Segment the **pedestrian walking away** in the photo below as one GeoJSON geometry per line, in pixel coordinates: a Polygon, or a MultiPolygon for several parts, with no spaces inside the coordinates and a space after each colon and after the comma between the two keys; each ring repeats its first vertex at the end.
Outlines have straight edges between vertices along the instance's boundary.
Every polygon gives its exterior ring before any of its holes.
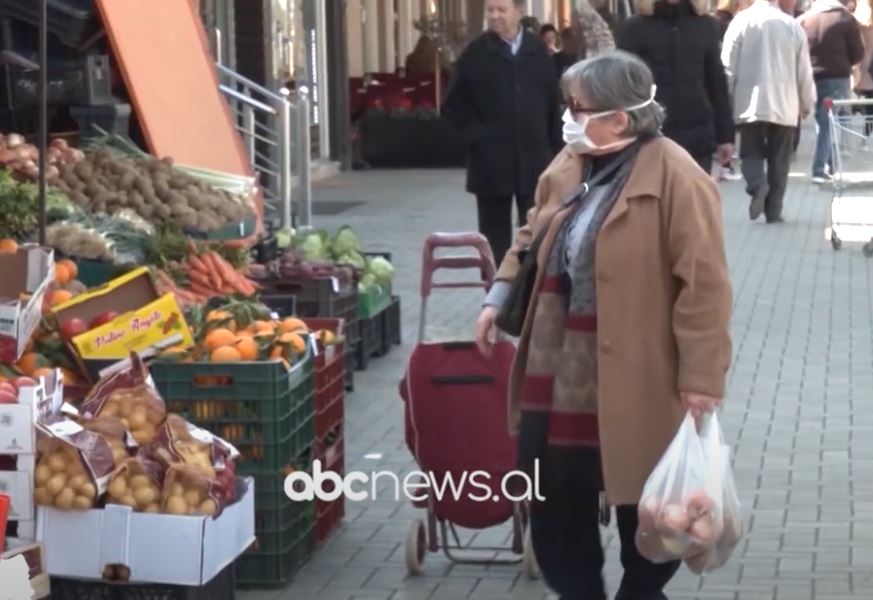
{"type": "Polygon", "coordinates": [[[526,2],[522,0],[485,0],[489,30],[471,42],[458,59],[443,105],[443,112],[464,136],[467,144],[467,191],[476,196],[479,230],[489,241],[496,261],[500,261],[511,245],[513,198],[522,225],[533,202],[532,196],[539,176],[561,147],[559,93],[555,66],[539,36],[524,30],[520,25],[526,2]]]}
{"type": "MultiPolygon", "coordinates": [[[[862,39],[865,51],[864,56],[860,64],[855,66],[853,74],[854,90],[859,96],[869,100],[873,99],[873,78],[869,72],[873,66],[873,0],[859,0],[854,15],[860,27],[862,39]]],[[[869,136],[873,129],[873,105],[864,107],[861,111],[867,118],[865,124],[865,135],[869,136]]]]}
{"type": "Polygon", "coordinates": [[[664,133],[688,151],[707,174],[712,172],[713,155],[717,150],[719,165],[729,161],[733,154],[734,128],[728,96],[725,72],[720,60],[721,27],[718,21],[707,14],[707,3],[702,0],[637,0],[638,13],[627,20],[618,35],[618,47],[633,53],[642,58],[653,72],[657,90],[657,99],[666,109],[667,119],[664,125],[664,133]]]}
{"type": "Polygon", "coordinates": [[[851,91],[851,77],[853,68],[864,59],[864,47],[859,23],[839,0],[815,0],[809,10],[798,18],[798,22],[804,30],[807,37],[816,89],[815,114],[817,137],[812,167],[813,182],[820,183],[829,181],[833,175],[831,135],[825,99],[848,99],[851,91]]]}
{"type": "Polygon", "coordinates": [[[768,223],[783,223],[783,201],[787,185],[797,122],[811,113],[816,97],[806,35],[793,18],[782,10],[778,1],[756,0],[750,7],[739,12],[729,25],[722,44],[722,60],[727,71],[729,93],[732,101],[734,117],[739,129],[741,168],[750,197],[749,216],[753,221],[765,214],[768,223]]]}
{"type": "Polygon", "coordinates": [[[508,301],[515,279],[531,271],[521,268],[520,257],[537,239],[536,274],[509,383],[509,428],[519,435],[519,468],[529,473],[538,460],[543,496],[530,506],[533,550],[545,581],[563,600],[604,600],[608,597],[602,575],[604,556],[599,533],[601,498],[616,511],[624,572],[616,600],[664,600],[663,589],[680,567],[678,560],[655,565],[640,554],[633,539],[638,525],[637,508],[645,482],[675,435],[687,411],[713,411],[721,401],[732,352],[729,328],[732,295],[726,262],[718,187],[683,148],[660,133],[665,111],[654,99],[652,71],[638,58],[616,50],[575,64],[561,78],[568,109],[564,114],[564,147],[540,179],[534,208],[501,265],[477,323],[476,340],[483,352],[488,352],[497,314],[508,301]]]}

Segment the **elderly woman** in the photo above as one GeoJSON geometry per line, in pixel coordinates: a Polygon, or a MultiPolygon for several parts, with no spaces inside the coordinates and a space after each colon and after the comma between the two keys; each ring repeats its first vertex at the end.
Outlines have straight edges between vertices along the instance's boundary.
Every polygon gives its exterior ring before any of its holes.
{"type": "Polygon", "coordinates": [[[563,120],[566,145],[539,179],[535,205],[502,263],[477,324],[476,337],[482,352],[489,353],[496,317],[520,268],[521,254],[542,234],[536,258],[538,267],[510,381],[509,408],[511,429],[518,432],[520,466],[531,474],[538,460],[543,500],[532,503],[531,524],[534,550],[546,582],[564,599],[604,600],[607,596],[601,574],[604,558],[598,527],[602,495],[607,505],[616,507],[624,576],[616,600],[652,600],[666,598],[662,591],[680,564],[653,564],[641,556],[634,543],[639,499],[644,483],[672,439],[688,409],[695,415],[714,410],[722,400],[732,349],[729,333],[731,294],[724,248],[719,194],[712,180],[678,144],[659,134],[665,111],[654,101],[653,76],[642,60],[620,50],[574,64],[563,76],[562,85],[569,107],[563,120]]]}

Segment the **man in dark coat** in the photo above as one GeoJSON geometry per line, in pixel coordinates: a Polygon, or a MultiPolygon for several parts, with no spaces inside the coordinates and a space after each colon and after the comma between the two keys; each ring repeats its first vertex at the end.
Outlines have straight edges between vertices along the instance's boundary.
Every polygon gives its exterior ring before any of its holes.
{"type": "Polygon", "coordinates": [[[644,60],[652,71],[657,87],[657,100],[666,110],[667,115],[663,130],[666,135],[685,148],[706,172],[711,172],[713,153],[717,151],[719,163],[723,164],[731,159],[734,140],[734,126],[727,86],[726,74],[720,58],[721,25],[712,17],[707,15],[707,3],[703,0],[637,0],[638,13],[627,20],[619,32],[617,43],[619,48],[635,54],[644,60]]]}
{"type": "Polygon", "coordinates": [[[559,89],[555,66],[539,36],[526,31],[519,25],[527,2],[523,0],[485,0],[489,30],[471,42],[458,59],[443,105],[443,114],[454,122],[467,140],[467,191],[477,197],[479,231],[489,240],[496,262],[500,263],[510,246],[512,238],[512,206],[514,197],[520,221],[524,223],[528,211],[533,205],[533,195],[539,176],[563,145],[562,140],[559,89]]]}

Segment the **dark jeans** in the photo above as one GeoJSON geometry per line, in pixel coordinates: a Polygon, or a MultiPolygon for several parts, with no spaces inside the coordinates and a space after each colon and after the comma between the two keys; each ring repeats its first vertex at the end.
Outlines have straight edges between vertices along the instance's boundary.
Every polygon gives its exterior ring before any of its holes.
{"type": "Polygon", "coordinates": [[[796,128],[763,122],[740,125],[739,129],[741,138],[740,145],[741,170],[746,182],[746,192],[752,196],[765,183],[769,188],[765,204],[765,213],[768,221],[781,217],[784,197],[787,185],[796,128]]]}
{"type": "MultiPolygon", "coordinates": [[[[511,245],[514,231],[512,221],[512,214],[513,196],[487,195],[478,195],[477,200],[478,224],[479,230],[488,240],[494,255],[495,262],[499,266],[511,245]]],[[[520,225],[526,222],[528,210],[533,207],[533,196],[523,195],[515,195],[515,201],[519,217],[520,225]]]]}
{"type": "MultiPolygon", "coordinates": [[[[546,499],[541,502],[533,502],[531,509],[531,531],[535,555],[546,584],[559,595],[560,600],[607,600],[607,595],[602,575],[605,560],[599,531],[599,470],[599,456],[596,467],[592,465],[570,471],[560,466],[560,474],[552,473],[555,469],[546,458],[542,465],[541,490],[546,499]]],[[[620,559],[625,572],[614,600],[667,600],[662,590],[681,566],[679,561],[656,565],[640,555],[636,547],[634,538],[638,523],[636,506],[617,506],[616,511],[621,548],[620,559]]]]}
{"type": "Polygon", "coordinates": [[[694,159],[699,165],[707,174],[711,174],[712,170],[713,162],[713,156],[711,155],[695,156],[694,159]]]}
{"type": "Polygon", "coordinates": [[[827,172],[833,173],[832,156],[832,139],[827,110],[824,105],[824,100],[828,98],[835,100],[848,98],[850,94],[850,82],[848,78],[823,78],[816,80],[817,99],[815,111],[817,134],[817,138],[812,169],[813,176],[823,175],[827,172]]]}

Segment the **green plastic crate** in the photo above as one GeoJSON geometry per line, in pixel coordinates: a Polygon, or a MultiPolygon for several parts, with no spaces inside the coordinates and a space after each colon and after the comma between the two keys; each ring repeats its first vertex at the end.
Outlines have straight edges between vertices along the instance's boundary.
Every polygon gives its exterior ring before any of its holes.
{"type": "Polygon", "coordinates": [[[358,293],[358,316],[362,319],[369,319],[379,314],[389,306],[391,299],[391,293],[390,288],[384,288],[380,286],[373,286],[363,293],[358,293]]]}
{"type": "Polygon", "coordinates": [[[235,445],[241,453],[239,474],[252,475],[265,472],[277,473],[314,443],[314,372],[312,351],[307,348],[307,354],[287,371],[279,361],[222,364],[154,362],[150,368],[154,380],[170,411],[180,414],[191,422],[220,436],[235,445]]]}
{"type": "MultiPolygon", "coordinates": [[[[294,502],[284,492],[284,474],[265,476],[256,476],[255,526],[257,541],[252,550],[265,554],[275,554],[287,551],[308,531],[316,515],[314,501],[306,502],[294,502]],[[264,489],[258,490],[258,483],[263,483],[264,489]]],[[[313,448],[307,448],[305,452],[293,460],[295,469],[312,473],[313,448]]]]}

